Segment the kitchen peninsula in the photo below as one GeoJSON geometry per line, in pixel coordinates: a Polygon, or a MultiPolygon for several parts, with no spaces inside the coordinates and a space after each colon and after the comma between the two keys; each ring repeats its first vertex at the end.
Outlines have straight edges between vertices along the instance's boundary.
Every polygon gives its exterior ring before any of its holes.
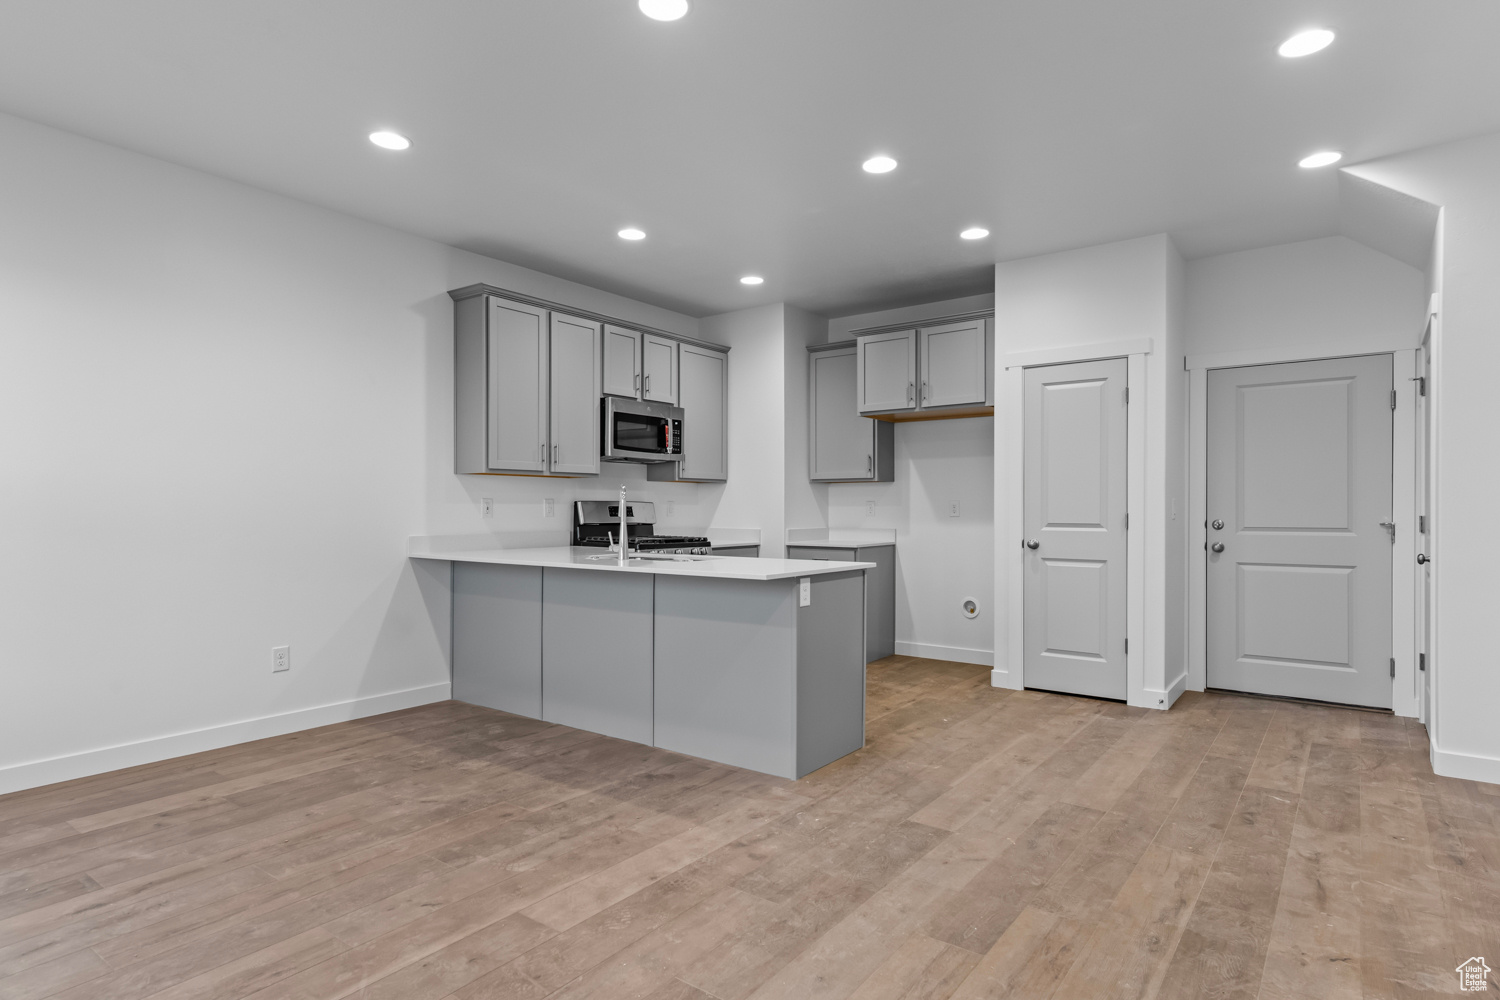
{"type": "Polygon", "coordinates": [[[789,778],[798,778],[862,747],[864,739],[865,577],[874,563],[694,556],[633,557],[622,567],[616,554],[578,547],[507,549],[470,537],[412,537],[409,556],[453,563],[453,698],[459,700],[789,778]]]}

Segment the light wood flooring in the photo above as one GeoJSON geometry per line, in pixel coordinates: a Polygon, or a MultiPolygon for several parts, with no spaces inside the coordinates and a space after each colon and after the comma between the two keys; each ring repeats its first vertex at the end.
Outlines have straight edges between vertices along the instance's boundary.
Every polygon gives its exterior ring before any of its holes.
{"type": "Polygon", "coordinates": [[[1318,998],[1454,996],[1458,963],[1478,955],[1500,968],[1500,788],[1432,776],[1422,727],[1390,716],[1221,695],[1187,695],[1166,714],[1080,698],[991,690],[986,668],[895,656],[870,667],[868,748],[795,783],[452,702],[167,761],[0,798],[0,999],[525,1000],[556,998],[941,1000],[945,998],[1318,998]]]}

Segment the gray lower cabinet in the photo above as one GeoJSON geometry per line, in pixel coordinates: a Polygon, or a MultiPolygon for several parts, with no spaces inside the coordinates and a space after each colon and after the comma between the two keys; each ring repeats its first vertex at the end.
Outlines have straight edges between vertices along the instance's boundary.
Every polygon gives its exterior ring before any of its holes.
{"type": "Polygon", "coordinates": [[[794,779],[859,749],[864,743],[865,574],[859,571],[811,576],[809,605],[798,605],[798,580],[746,581],[455,562],[453,576],[453,696],[457,700],[794,779]]]}
{"type": "Polygon", "coordinates": [[[758,558],[760,553],[760,546],[756,544],[745,544],[743,545],[727,545],[711,547],[711,554],[716,556],[733,557],[743,557],[758,558]]]}
{"type": "Polygon", "coordinates": [[[647,466],[648,481],[721,482],[727,480],[728,466],[727,414],[728,392],[728,356],[726,352],[683,342],[679,345],[677,378],[678,404],[684,409],[683,460],[679,463],[656,463],[647,466]]]}
{"type": "Polygon", "coordinates": [[[798,559],[873,562],[877,568],[866,571],[866,657],[871,661],[893,655],[895,650],[895,545],[887,544],[838,548],[819,546],[800,546],[793,544],[787,546],[787,559],[798,559]]]}
{"type": "Polygon", "coordinates": [[[857,386],[857,347],[853,344],[809,347],[809,479],[816,482],[889,482],[894,480],[894,424],[859,415],[857,386]]]}
{"type": "Polygon", "coordinates": [[[601,323],[469,288],[452,293],[455,299],[455,472],[472,474],[515,472],[574,476],[597,474],[599,465],[600,359],[601,323]]]}

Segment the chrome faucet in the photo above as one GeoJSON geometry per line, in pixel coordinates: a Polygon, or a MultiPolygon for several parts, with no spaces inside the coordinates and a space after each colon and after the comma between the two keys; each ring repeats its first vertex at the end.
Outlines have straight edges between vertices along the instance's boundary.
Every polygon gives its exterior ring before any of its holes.
{"type": "Polygon", "coordinates": [[[619,494],[618,506],[620,522],[619,551],[619,566],[624,567],[628,565],[627,489],[625,484],[621,484],[619,494]]]}

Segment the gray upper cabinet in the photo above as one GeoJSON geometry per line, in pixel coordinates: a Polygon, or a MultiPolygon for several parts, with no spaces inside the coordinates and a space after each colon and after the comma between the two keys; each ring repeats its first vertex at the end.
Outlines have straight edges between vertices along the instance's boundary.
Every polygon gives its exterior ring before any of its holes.
{"type": "Polygon", "coordinates": [[[602,330],[603,350],[602,394],[638,398],[641,390],[641,348],[643,336],[640,332],[606,324],[602,330]]]}
{"type": "Polygon", "coordinates": [[[857,408],[860,413],[891,412],[916,408],[917,354],[917,331],[913,329],[871,335],[859,338],[857,345],[857,408]]]}
{"type": "Polygon", "coordinates": [[[814,350],[809,359],[809,480],[831,482],[892,481],[894,425],[862,416],[857,409],[857,347],[853,344],[832,349],[814,350]]]}
{"type": "Polygon", "coordinates": [[[986,398],[986,377],[987,365],[986,334],[987,324],[984,319],[973,319],[939,326],[921,328],[918,332],[919,344],[919,367],[921,386],[919,401],[922,409],[966,405],[984,405],[986,398]]]}
{"type": "Polygon", "coordinates": [[[679,345],[675,341],[647,334],[641,338],[642,398],[672,405],[679,405],[678,373],[679,361],[679,345]]]}
{"type": "Polygon", "coordinates": [[[648,465],[648,481],[669,481],[717,482],[727,480],[728,465],[727,418],[728,386],[728,353],[682,342],[679,346],[678,393],[680,406],[684,409],[683,460],[679,463],[659,463],[648,465]]]}
{"type": "Polygon", "coordinates": [[[474,474],[501,472],[570,475],[597,474],[599,461],[600,323],[548,311],[543,307],[466,289],[455,293],[455,472],[474,474]]]}
{"type": "Polygon", "coordinates": [[[554,312],[550,318],[550,378],[549,382],[551,446],[549,471],[562,475],[589,475],[599,473],[600,451],[600,341],[602,324],[554,312]]]}

